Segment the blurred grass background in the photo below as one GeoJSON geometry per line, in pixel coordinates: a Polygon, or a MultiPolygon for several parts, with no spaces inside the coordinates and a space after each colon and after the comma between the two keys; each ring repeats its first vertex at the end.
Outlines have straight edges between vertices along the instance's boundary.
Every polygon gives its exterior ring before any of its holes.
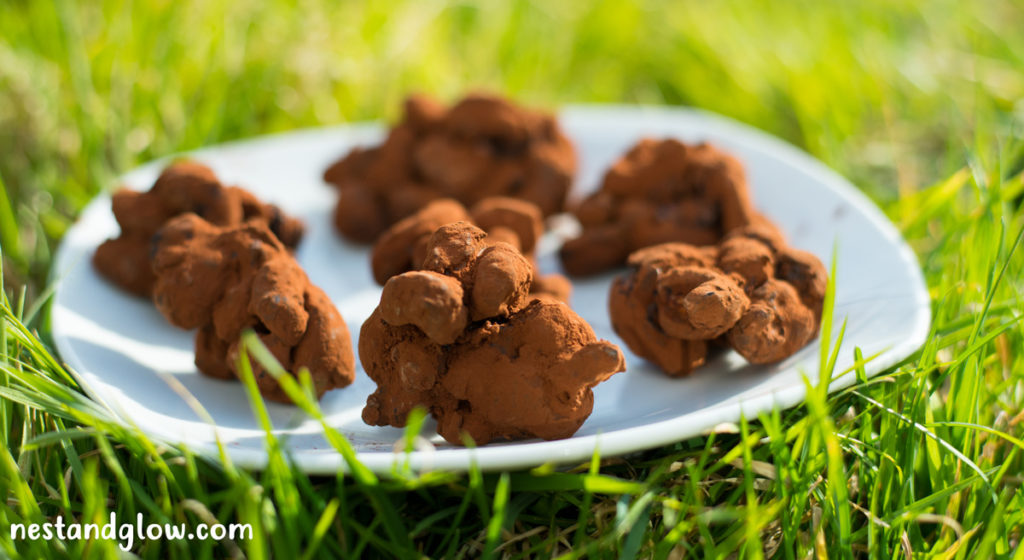
{"type": "MultiPolygon", "coordinates": [[[[233,2],[229,1],[7,0],[0,5],[0,222],[4,288],[0,432],[8,450],[0,459],[1,521],[99,515],[107,509],[194,520],[197,502],[217,519],[254,521],[268,535],[243,545],[146,543],[138,552],[144,557],[361,553],[388,556],[548,556],[576,549],[594,557],[863,556],[1021,557],[1024,375],[1019,237],[1024,179],[1024,7],[1017,1],[713,2],[532,1],[233,2]],[[116,175],[149,159],[226,140],[303,127],[396,116],[401,98],[416,90],[452,99],[471,88],[491,89],[536,106],[600,102],[692,105],[734,117],[799,145],[853,180],[882,206],[918,251],[935,303],[935,332],[928,345],[909,363],[833,397],[811,397],[807,405],[742,426],[742,433],[701,438],[624,460],[609,460],[571,475],[443,476],[383,483],[309,479],[281,462],[265,473],[239,473],[161,447],[111,425],[64,387],[75,385],[46,353],[46,316],[23,313],[44,294],[53,248],[79,211],[96,193],[116,186],[116,175]]],[[[110,543],[15,543],[0,533],[0,550],[16,556],[114,554],[110,543]]]]}
{"type": "Polygon", "coordinates": [[[395,117],[401,99],[410,91],[428,91],[450,100],[474,86],[503,92],[529,103],[554,107],[567,102],[671,103],[698,106],[746,121],[802,146],[859,183],[882,203],[894,200],[898,193],[936,180],[961,166],[979,125],[994,134],[1022,121],[1024,92],[1019,8],[1012,2],[680,2],[377,2],[373,3],[297,2],[36,2],[6,1],[0,26],[0,169],[20,231],[4,241],[9,258],[38,285],[51,247],[80,207],[100,189],[111,188],[114,175],[143,160],[232,138],[346,121],[395,117]]]}

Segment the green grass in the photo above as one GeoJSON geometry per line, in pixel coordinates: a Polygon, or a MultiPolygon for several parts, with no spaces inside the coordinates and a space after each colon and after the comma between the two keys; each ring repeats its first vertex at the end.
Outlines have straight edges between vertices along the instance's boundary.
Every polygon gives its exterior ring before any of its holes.
{"type": "MultiPolygon", "coordinates": [[[[762,3],[492,2],[380,2],[371,7],[330,2],[126,1],[10,1],[0,4],[0,243],[3,253],[0,354],[0,557],[117,556],[116,542],[11,541],[9,523],[65,518],[103,523],[111,510],[130,520],[141,511],[151,522],[251,522],[258,538],[230,543],[144,541],[134,551],[141,557],[550,557],[850,557],[1024,558],[1024,326],[1021,321],[1024,129],[1024,9],[1013,1],[953,2],[762,3]],[[84,397],[49,347],[45,297],[53,248],[77,213],[97,192],[114,187],[117,174],[149,159],[221,141],[300,127],[395,116],[401,97],[416,89],[451,99],[472,86],[499,90],[530,103],[613,102],[694,105],[737,118],[798,144],[853,180],[881,205],[917,251],[932,295],[934,322],[927,344],[905,363],[830,396],[815,388],[804,405],[744,420],[732,428],[624,458],[597,458],[566,472],[543,468],[528,472],[375,476],[352,463],[352,474],[311,478],[292,468],[270,437],[271,463],[264,472],[249,472],[161,445],[112,422],[109,413],[84,397]]],[[[348,454],[344,438],[334,438],[339,453],[348,454]]],[[[838,351],[854,353],[850,339],[838,351]]]]}

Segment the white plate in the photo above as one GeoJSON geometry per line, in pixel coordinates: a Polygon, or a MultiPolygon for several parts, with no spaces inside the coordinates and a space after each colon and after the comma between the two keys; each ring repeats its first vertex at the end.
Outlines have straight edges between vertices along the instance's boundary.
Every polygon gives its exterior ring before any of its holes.
{"type": "MultiPolygon", "coordinates": [[[[867,356],[881,352],[866,368],[871,375],[901,360],[924,342],[930,322],[929,298],[914,255],[881,212],[846,180],[804,153],[755,129],[706,113],[680,109],[584,105],[562,111],[561,122],[578,147],[582,165],[578,189],[594,189],[607,166],[639,138],[672,136],[688,141],[709,140],[737,155],[745,164],[757,207],[779,223],[793,245],[814,253],[828,264],[837,245],[837,320],[848,319],[846,338],[836,369],[841,372],[851,365],[854,344],[867,356]]],[[[215,431],[236,464],[255,469],[266,465],[265,439],[239,383],[214,380],[198,374],[193,364],[192,333],[169,326],[150,303],[120,292],[96,275],[89,261],[95,246],[119,231],[106,196],[91,203],[61,243],[54,278],[59,282],[52,311],[53,335],[59,351],[88,393],[152,437],[215,456],[215,431]],[[216,428],[204,422],[167,381],[172,377],[195,396],[216,422],[216,428]]],[[[599,337],[621,344],[629,369],[597,387],[593,414],[571,439],[547,442],[494,443],[475,450],[450,446],[434,436],[435,450],[415,451],[410,460],[414,468],[466,470],[474,459],[482,469],[518,469],[542,464],[584,461],[598,448],[604,457],[670,444],[775,406],[792,406],[804,399],[803,375],[816,380],[819,345],[817,340],[783,363],[767,367],[748,366],[734,352],[721,356],[687,379],[669,379],[628,351],[611,329],[605,303],[611,275],[576,283],[572,306],[593,326],[599,337]]],[[[309,230],[296,255],[314,283],[323,288],[339,308],[354,337],[378,301],[380,290],[371,278],[367,248],[344,243],[335,233],[329,219],[337,194],[320,179],[322,169],[353,146],[380,140],[380,125],[356,125],[288,133],[204,149],[191,155],[211,166],[225,182],[240,184],[305,220],[309,230]]],[[[403,431],[364,425],[359,415],[373,384],[361,370],[352,386],[327,393],[320,402],[330,424],[346,435],[368,468],[385,473],[404,458],[391,450],[403,431]]],[[[329,446],[317,424],[288,405],[268,404],[273,423],[298,465],[310,472],[329,473],[345,467],[342,458],[329,446]]],[[[133,188],[148,189],[164,162],[154,162],[128,173],[122,180],[133,188]]],[[[542,245],[541,269],[557,271],[557,238],[550,234],[542,245]]],[[[832,384],[835,389],[852,383],[852,373],[832,384]]]]}

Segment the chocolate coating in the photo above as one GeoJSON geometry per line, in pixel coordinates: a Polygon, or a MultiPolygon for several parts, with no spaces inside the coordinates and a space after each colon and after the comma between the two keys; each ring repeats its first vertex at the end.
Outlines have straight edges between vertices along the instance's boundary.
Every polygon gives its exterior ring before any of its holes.
{"type": "MultiPolygon", "coordinates": [[[[375,280],[383,286],[392,277],[407,271],[423,269],[429,255],[427,248],[435,231],[443,226],[458,222],[472,223],[486,234],[486,245],[508,245],[526,257],[532,267],[536,269],[534,251],[543,230],[543,217],[536,205],[525,201],[504,197],[490,197],[479,202],[468,210],[454,199],[445,198],[432,201],[420,210],[394,224],[383,233],[374,245],[371,255],[371,266],[375,280]]],[[[571,285],[565,277],[557,274],[539,276],[535,275],[529,289],[531,294],[568,302],[571,292],[571,285]]]]}
{"type": "Polygon", "coordinates": [[[511,197],[534,203],[544,217],[563,210],[576,168],[576,153],[552,115],[520,107],[500,97],[474,93],[447,109],[427,97],[413,96],[406,100],[404,116],[380,146],[354,149],[324,172],[324,180],[340,189],[340,197],[334,218],[337,229],[348,239],[362,243],[372,243],[390,226],[438,198],[452,198],[468,206],[494,196],[511,197]]]}
{"type": "Polygon", "coordinates": [[[751,363],[764,364],[782,361],[804,346],[817,334],[827,281],[826,269],[814,255],[787,246],[781,234],[765,218],[759,218],[758,223],[732,230],[718,246],[700,247],[679,243],[655,245],[635,252],[627,259],[632,271],[615,280],[610,294],[609,305],[613,327],[635,353],[653,362],[669,376],[686,376],[705,362],[709,343],[723,340],[751,363]]]}
{"type": "Polygon", "coordinates": [[[571,436],[592,412],[593,403],[592,387],[625,368],[621,353],[612,343],[597,340],[591,328],[564,303],[528,297],[534,267],[513,245],[490,242],[482,230],[462,221],[440,227],[430,238],[423,270],[402,273],[387,280],[380,305],[362,326],[359,341],[359,357],[369,376],[377,383],[377,389],[368,399],[362,415],[367,424],[403,426],[413,406],[425,406],[437,420],[439,434],[452,444],[461,444],[466,433],[479,445],[496,439],[563,438],[571,436]]]}
{"type": "Polygon", "coordinates": [[[113,213],[121,228],[120,235],[105,242],[98,247],[93,257],[93,265],[106,278],[123,289],[138,296],[147,297],[151,295],[155,279],[150,261],[152,238],[163,225],[176,216],[191,212],[218,226],[232,226],[247,222],[263,223],[288,249],[294,249],[303,236],[304,228],[301,222],[284,214],[277,206],[266,204],[250,193],[238,187],[224,186],[209,168],[196,162],[184,160],[173,163],[164,170],[148,192],[140,192],[124,189],[115,193],[112,198],[113,213]]]}
{"type": "MultiPolygon", "coordinates": [[[[252,328],[286,370],[294,372],[306,367],[310,372],[317,397],[330,389],[349,385],[355,379],[354,357],[347,325],[326,295],[310,282],[301,268],[279,239],[263,224],[255,221],[228,227],[214,225],[189,212],[171,220],[156,234],[153,267],[155,278],[153,297],[157,308],[173,325],[188,329],[196,328],[196,364],[200,372],[221,379],[238,378],[237,359],[239,339],[244,329],[252,328]]],[[[256,381],[261,393],[270,400],[288,402],[288,398],[271,374],[252,361],[256,381]]]]}
{"type": "Polygon", "coordinates": [[[468,213],[462,205],[453,199],[439,199],[430,203],[421,210],[395,223],[382,234],[374,245],[371,255],[371,266],[374,278],[382,286],[393,276],[418,268],[426,257],[426,247],[432,233],[443,225],[469,219],[468,213]]]}
{"type": "Polygon", "coordinates": [[[758,217],[752,207],[742,166],[737,160],[708,144],[688,145],[673,139],[658,140],[646,139],[636,144],[608,170],[600,188],[581,202],[574,212],[583,228],[581,235],[564,243],[560,253],[565,270],[576,277],[590,275],[623,265],[631,253],[642,248],[668,242],[679,242],[695,245],[712,245],[718,243],[726,233],[754,222],[758,217]]]}

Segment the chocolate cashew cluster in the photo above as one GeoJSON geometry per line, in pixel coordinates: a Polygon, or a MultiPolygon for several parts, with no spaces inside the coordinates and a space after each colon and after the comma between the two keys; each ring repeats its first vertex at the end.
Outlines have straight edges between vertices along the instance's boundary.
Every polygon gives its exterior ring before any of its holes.
{"type": "Polygon", "coordinates": [[[384,143],[372,148],[356,148],[325,171],[324,180],[340,189],[340,198],[334,217],[336,227],[347,239],[362,243],[372,243],[391,225],[438,198],[452,198],[469,207],[488,197],[505,196],[533,202],[545,216],[562,211],[576,168],[575,151],[552,115],[526,109],[500,97],[476,94],[468,96],[449,108],[423,96],[411,96],[405,103],[403,119],[391,130],[384,143]]]}
{"type": "MultiPolygon", "coordinates": [[[[433,233],[441,226],[461,221],[473,224],[487,233],[486,244],[504,243],[516,249],[536,268],[534,254],[537,243],[543,232],[543,217],[538,207],[530,202],[504,197],[490,197],[477,203],[469,210],[456,200],[445,198],[433,201],[417,212],[395,223],[382,234],[374,245],[371,256],[371,266],[375,280],[382,286],[392,277],[407,271],[420,269],[428,254],[428,249],[433,233]]],[[[550,297],[567,303],[571,292],[571,284],[563,275],[554,274],[541,277],[535,274],[529,292],[539,297],[550,297]]]]}
{"type": "Polygon", "coordinates": [[[191,161],[178,161],[165,169],[148,192],[123,189],[115,193],[112,200],[113,213],[121,229],[120,236],[108,240],[98,247],[93,257],[93,265],[106,278],[123,289],[139,296],[150,297],[155,280],[150,261],[152,237],[163,225],[176,216],[191,212],[218,226],[231,226],[251,221],[264,224],[287,248],[294,249],[303,236],[304,228],[301,222],[284,214],[277,206],[266,204],[242,188],[223,185],[208,166],[191,161]]]}
{"type": "Polygon", "coordinates": [[[617,279],[611,289],[609,305],[613,328],[635,353],[659,366],[669,376],[685,376],[704,363],[713,344],[727,344],[752,364],[766,364],[780,361],[792,355],[817,335],[827,281],[826,269],[815,256],[788,246],[774,227],[763,220],[753,225],[734,230],[717,246],[700,247],[679,243],[664,243],[634,252],[629,258],[630,273],[617,279]]]}
{"type": "MultiPolygon", "coordinates": [[[[328,390],[351,384],[355,376],[354,358],[349,332],[343,319],[324,292],[312,284],[298,263],[266,225],[256,222],[226,227],[218,227],[189,212],[172,220],[156,234],[153,267],[156,279],[153,294],[155,305],[168,321],[181,328],[198,329],[195,340],[196,364],[200,372],[214,378],[229,379],[238,377],[237,363],[239,339],[243,329],[253,329],[268,349],[289,372],[309,369],[318,398],[328,390]]],[[[251,361],[256,381],[262,395],[270,400],[288,402],[288,398],[273,376],[256,362],[251,361]]]]}
{"type": "Polygon", "coordinates": [[[409,412],[417,405],[426,407],[437,420],[439,434],[452,444],[461,444],[463,432],[480,445],[495,439],[557,439],[572,436],[590,414],[593,406],[592,387],[625,368],[621,351],[608,341],[599,341],[590,326],[563,303],[528,298],[533,266],[515,247],[503,242],[489,243],[483,230],[463,221],[438,227],[426,245],[423,269],[392,276],[385,284],[379,305],[360,329],[359,356],[365,370],[377,386],[363,410],[363,420],[370,425],[404,426],[409,412]]]}
{"type": "Polygon", "coordinates": [[[644,139],[635,145],[608,170],[599,189],[581,202],[574,212],[583,229],[579,237],[566,241],[561,250],[562,265],[571,276],[582,276],[594,274],[623,265],[631,253],[642,248],[666,242],[679,242],[695,245],[713,245],[731,230],[750,224],[755,218],[742,166],[738,160],[708,144],[688,145],[673,139],[660,140],[644,139]]]}

